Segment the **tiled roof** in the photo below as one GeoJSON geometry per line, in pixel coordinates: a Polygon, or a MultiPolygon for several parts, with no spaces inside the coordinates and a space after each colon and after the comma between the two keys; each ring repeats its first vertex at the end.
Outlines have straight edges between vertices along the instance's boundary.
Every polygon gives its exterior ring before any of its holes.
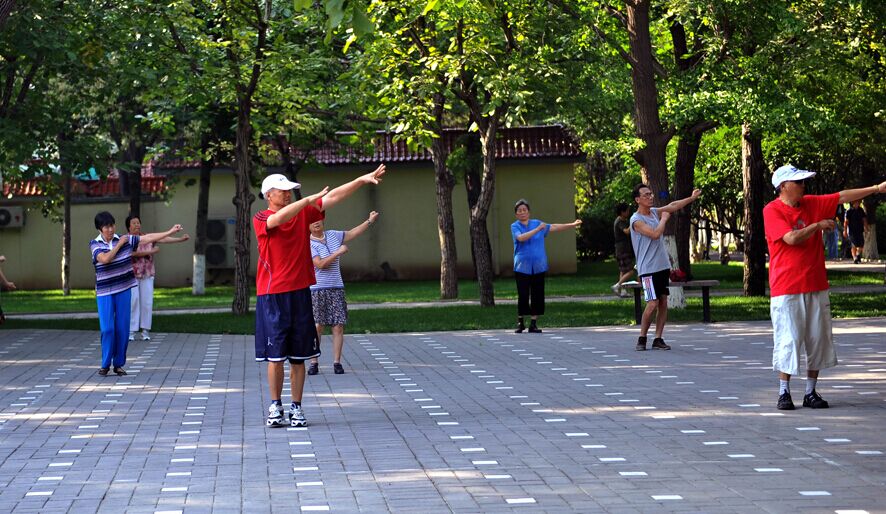
{"type": "MultiPolygon", "coordinates": [[[[577,158],[583,155],[575,140],[559,124],[549,126],[531,126],[499,129],[495,147],[495,159],[577,158]]],[[[394,141],[395,133],[379,131],[373,141],[374,147],[371,152],[363,152],[360,148],[332,142],[311,152],[309,160],[322,165],[393,162],[412,162],[431,161],[431,153],[426,149],[422,148],[415,150],[409,149],[404,140],[394,141]]],[[[199,167],[199,162],[176,159],[168,159],[157,165],[156,168],[174,169],[193,168],[199,167]]],[[[449,150],[453,148],[457,139],[468,132],[463,129],[445,129],[443,136],[444,143],[449,150]]],[[[353,132],[339,132],[335,134],[342,139],[356,134],[353,132]]]]}
{"type": "MultiPolygon", "coordinates": [[[[72,195],[76,197],[109,197],[120,196],[120,184],[118,178],[109,178],[101,180],[74,180],[72,184],[72,195]]],[[[44,178],[37,178],[18,182],[3,182],[3,198],[18,197],[37,197],[45,195],[45,185],[48,179],[44,178]]],[[[161,176],[142,177],[142,194],[162,194],[166,189],[166,178],[161,176]]]]}

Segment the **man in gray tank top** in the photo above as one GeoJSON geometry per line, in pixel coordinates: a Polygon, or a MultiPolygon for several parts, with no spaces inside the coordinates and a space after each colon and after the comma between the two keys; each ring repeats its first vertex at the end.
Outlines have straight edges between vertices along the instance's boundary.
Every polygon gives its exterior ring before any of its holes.
{"type": "Polygon", "coordinates": [[[653,315],[657,309],[655,337],[652,344],[653,349],[669,350],[670,346],[666,344],[662,338],[664,326],[667,320],[667,302],[670,268],[670,260],[662,237],[669,217],[696,199],[702,192],[696,188],[691,196],[670,203],[662,207],[653,207],[655,200],[651,189],[643,183],[634,188],[634,199],[639,209],[630,217],[630,235],[637,261],[637,269],[639,280],[643,287],[644,295],[647,305],[642,315],[640,335],[636,347],[636,351],[646,351],[647,333],[652,321],[653,315]]]}

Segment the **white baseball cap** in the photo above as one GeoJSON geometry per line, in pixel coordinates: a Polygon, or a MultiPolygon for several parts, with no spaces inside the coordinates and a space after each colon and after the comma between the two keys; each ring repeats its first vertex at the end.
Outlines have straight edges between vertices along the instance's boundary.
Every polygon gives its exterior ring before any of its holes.
{"type": "Polygon", "coordinates": [[[792,165],[784,165],[775,170],[772,177],[772,181],[773,187],[777,188],[784,182],[788,181],[801,180],[815,176],[816,173],[806,170],[801,170],[792,165]]]}
{"type": "Polygon", "coordinates": [[[262,181],[261,192],[264,196],[270,189],[287,190],[297,189],[300,188],[300,184],[289,180],[282,174],[271,174],[262,181]]]}

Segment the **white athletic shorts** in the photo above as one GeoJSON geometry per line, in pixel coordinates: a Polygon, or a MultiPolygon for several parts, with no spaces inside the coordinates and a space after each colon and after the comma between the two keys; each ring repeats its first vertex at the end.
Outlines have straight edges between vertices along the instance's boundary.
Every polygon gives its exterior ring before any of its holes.
{"type": "Polygon", "coordinates": [[[805,350],[807,370],[820,370],[838,365],[833,343],[830,304],[828,290],[817,292],[779,296],[771,298],[770,307],[774,338],[773,357],[773,370],[791,375],[799,374],[799,356],[801,349],[805,350]]]}

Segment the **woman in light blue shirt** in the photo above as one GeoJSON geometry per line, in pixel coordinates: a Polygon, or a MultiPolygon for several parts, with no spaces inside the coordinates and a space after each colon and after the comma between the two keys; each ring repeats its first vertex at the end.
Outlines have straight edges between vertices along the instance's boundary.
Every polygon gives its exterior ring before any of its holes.
{"type": "Polygon", "coordinates": [[[527,315],[531,316],[529,332],[534,333],[542,332],[537,326],[538,316],[543,315],[545,310],[544,287],[545,274],[548,269],[544,240],[549,232],[558,232],[577,227],[582,223],[577,218],[573,223],[561,224],[548,224],[536,219],[530,219],[530,204],[523,198],[515,203],[515,215],[517,220],[510,226],[514,243],[514,270],[518,294],[518,327],[514,332],[521,333],[526,329],[523,318],[527,315]]]}

